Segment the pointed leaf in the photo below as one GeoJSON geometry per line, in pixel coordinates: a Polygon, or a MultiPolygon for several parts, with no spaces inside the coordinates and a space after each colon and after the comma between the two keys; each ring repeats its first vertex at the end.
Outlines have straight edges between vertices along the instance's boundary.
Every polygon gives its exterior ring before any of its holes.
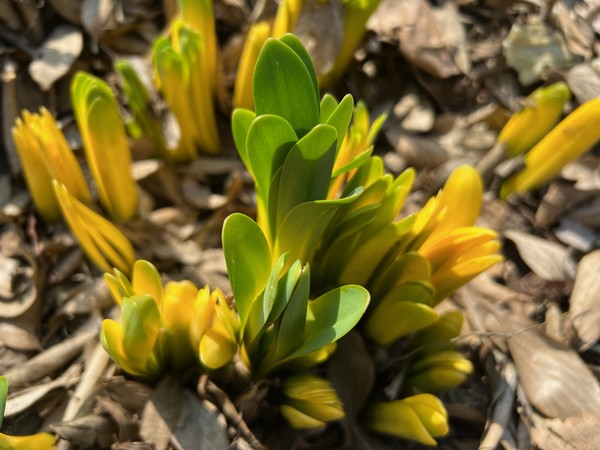
{"type": "Polygon", "coordinates": [[[279,257],[273,266],[268,280],[262,294],[252,305],[244,331],[244,339],[248,346],[259,336],[266,326],[269,317],[276,299],[278,291],[279,279],[286,263],[288,254],[286,253],[279,257]]]}
{"type": "Polygon", "coordinates": [[[332,95],[327,93],[322,98],[320,104],[320,123],[326,123],[329,118],[333,112],[337,107],[339,103],[332,95]]]}
{"type": "Polygon", "coordinates": [[[336,148],[336,152],[339,151],[348,130],[352,116],[354,107],[353,98],[351,94],[347,94],[341,101],[327,119],[325,123],[336,128],[338,137],[336,148]]]}
{"type": "Polygon", "coordinates": [[[302,274],[283,314],[278,331],[273,361],[284,358],[298,348],[299,348],[303,341],[306,323],[308,300],[310,292],[310,269],[307,264],[303,270],[302,274]]]}

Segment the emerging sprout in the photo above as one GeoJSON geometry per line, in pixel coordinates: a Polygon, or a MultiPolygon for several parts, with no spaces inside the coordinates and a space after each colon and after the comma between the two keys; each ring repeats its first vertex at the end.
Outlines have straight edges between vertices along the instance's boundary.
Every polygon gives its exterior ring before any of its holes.
{"type": "Polygon", "coordinates": [[[172,23],[171,38],[163,37],[156,40],[153,47],[153,66],[159,86],[169,107],[175,116],[179,125],[180,133],[179,144],[168,153],[172,159],[178,161],[191,160],[197,155],[197,147],[208,153],[215,154],[220,150],[220,144],[213,103],[214,93],[213,69],[210,59],[207,35],[199,32],[182,21],[172,23]]]}
{"type": "Polygon", "coordinates": [[[24,111],[21,119],[17,119],[12,131],[13,139],[23,168],[24,176],[36,207],[45,222],[50,223],[58,221],[61,217],[59,205],[52,188],[52,180],[56,179],[67,187],[74,197],[85,203],[90,203],[91,198],[84,176],[78,163],[63,134],[58,127],[53,117],[45,108],[41,108],[39,114],[34,114],[24,111]]]}
{"type": "Polygon", "coordinates": [[[112,219],[118,222],[125,222],[134,218],[137,213],[137,188],[131,172],[131,154],[119,108],[113,93],[108,85],[102,80],[84,72],[78,72],[73,79],[71,86],[71,98],[75,116],[82,138],[87,161],[92,175],[96,184],[100,201],[112,219]]]}
{"type": "Polygon", "coordinates": [[[54,180],[53,189],[65,220],[86,254],[97,267],[104,271],[109,271],[113,266],[129,274],[135,260],[133,247],[127,237],[112,223],[79,201],[69,192],[65,186],[54,180]]]}

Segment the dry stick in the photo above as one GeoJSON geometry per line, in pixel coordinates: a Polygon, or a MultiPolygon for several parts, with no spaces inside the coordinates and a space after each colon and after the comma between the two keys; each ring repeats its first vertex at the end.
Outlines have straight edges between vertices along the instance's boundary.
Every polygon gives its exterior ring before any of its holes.
{"type": "Polygon", "coordinates": [[[233,403],[224,392],[204,375],[199,380],[197,391],[202,398],[208,396],[223,414],[228,422],[239,432],[240,436],[246,440],[253,450],[267,450],[253,434],[243,419],[233,403]]]}
{"type": "MultiPolygon", "coordinates": [[[[98,380],[104,371],[109,360],[109,356],[99,342],[95,348],[94,352],[85,364],[85,370],[77,387],[67,405],[62,419],[62,423],[68,422],[76,418],[82,406],[92,396],[98,380]]],[[[71,442],[59,438],[55,448],[58,450],[70,450],[73,446],[71,442]]]]}
{"type": "Polygon", "coordinates": [[[480,174],[486,187],[491,183],[495,167],[507,158],[505,145],[501,143],[496,143],[493,148],[489,150],[477,164],[476,168],[480,174]]]}
{"type": "Polygon", "coordinates": [[[93,338],[98,335],[98,327],[97,326],[80,333],[65,341],[52,347],[29,360],[10,369],[4,374],[8,381],[9,385],[12,389],[34,382],[56,371],[69,361],[76,357],[81,351],[82,347],[93,338]]]}
{"type": "Polygon", "coordinates": [[[109,355],[98,342],[93,354],[89,360],[81,379],[66,408],[62,420],[64,422],[70,421],[76,417],[83,404],[90,398],[94,391],[97,382],[104,371],[109,360],[109,355]]]}
{"type": "Polygon", "coordinates": [[[495,392],[491,408],[493,408],[487,424],[485,434],[478,449],[483,450],[496,449],[505,432],[505,426],[509,421],[513,411],[517,386],[517,373],[514,365],[511,361],[505,360],[501,373],[500,383],[495,392]]]}

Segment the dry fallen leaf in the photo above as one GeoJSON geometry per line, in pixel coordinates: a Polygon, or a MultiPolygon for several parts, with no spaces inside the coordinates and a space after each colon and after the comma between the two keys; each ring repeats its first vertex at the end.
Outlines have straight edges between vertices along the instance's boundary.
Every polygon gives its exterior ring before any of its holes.
{"type": "Polygon", "coordinates": [[[115,5],[113,0],[83,0],[81,10],[81,22],[84,28],[90,35],[92,39],[92,49],[97,51],[97,45],[98,39],[102,34],[112,16],[115,5]]]}
{"type": "Polygon", "coordinates": [[[580,103],[590,100],[594,98],[600,97],[600,76],[595,68],[591,64],[583,63],[574,66],[566,74],[565,79],[571,91],[580,103]]]}
{"type": "Polygon", "coordinates": [[[548,70],[569,66],[572,62],[573,56],[569,50],[562,34],[549,26],[542,22],[527,24],[515,23],[503,43],[503,51],[507,64],[518,72],[520,81],[523,85],[527,86],[541,79],[548,70]]]}
{"type": "Polygon", "coordinates": [[[533,272],[541,278],[548,281],[563,281],[567,279],[567,274],[566,269],[569,258],[567,249],[559,244],[516,230],[509,230],[505,232],[505,236],[514,242],[517,247],[520,256],[533,272]]]}
{"type": "Polygon", "coordinates": [[[409,62],[420,69],[437,78],[446,78],[461,74],[461,70],[457,65],[453,57],[456,52],[456,48],[448,44],[448,37],[444,28],[439,22],[428,2],[421,0],[384,0],[368,21],[367,28],[377,33],[385,40],[398,43],[400,51],[409,62]]]}
{"type": "Polygon", "coordinates": [[[554,450],[558,449],[567,450],[595,450],[599,448],[600,444],[600,416],[589,414],[575,417],[569,417],[563,420],[559,419],[545,419],[535,415],[534,418],[534,427],[531,431],[531,438],[534,445],[541,450],[554,450]]]}
{"type": "Polygon", "coordinates": [[[69,70],[81,52],[83,47],[83,37],[81,32],[77,28],[67,25],[61,25],[56,27],[41,47],[38,54],[29,65],[29,73],[42,90],[47,90],[53,85],[55,81],[64,76],[69,70]]]}
{"type": "MultiPolygon", "coordinates": [[[[524,391],[529,402],[537,409],[548,417],[565,419],[569,417],[590,413],[600,416],[600,384],[594,375],[576,352],[551,339],[538,328],[529,327],[512,334],[507,340],[510,352],[516,366],[520,384],[524,391]]],[[[512,322],[518,322],[517,318],[512,322]]]]}
{"type": "Polygon", "coordinates": [[[207,450],[227,448],[229,444],[225,422],[214,406],[205,401],[202,401],[190,391],[182,389],[178,380],[171,377],[166,377],[159,383],[146,406],[141,419],[140,436],[147,442],[154,443],[156,450],[166,449],[170,440],[174,444],[175,448],[185,450],[207,450]]]}
{"type": "Polygon", "coordinates": [[[431,168],[439,166],[448,160],[449,156],[447,150],[431,137],[426,137],[409,135],[397,127],[385,129],[385,135],[390,143],[402,157],[406,159],[409,164],[417,168],[431,168]]]}
{"type": "Polygon", "coordinates": [[[571,294],[569,311],[568,316],[578,336],[581,341],[580,350],[586,350],[592,346],[600,337],[600,279],[599,275],[600,261],[600,250],[597,250],[585,256],[579,263],[574,286],[571,294]]]}
{"type": "Polygon", "coordinates": [[[343,17],[343,8],[341,0],[332,0],[325,2],[314,0],[303,1],[303,6],[295,27],[294,32],[302,42],[311,56],[317,74],[324,74],[330,71],[340,50],[344,40],[343,17]]]}

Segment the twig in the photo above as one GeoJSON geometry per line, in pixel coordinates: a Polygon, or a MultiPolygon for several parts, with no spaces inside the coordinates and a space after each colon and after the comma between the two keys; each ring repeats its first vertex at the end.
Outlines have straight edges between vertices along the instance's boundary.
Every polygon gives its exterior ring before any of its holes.
{"type": "Polygon", "coordinates": [[[226,393],[220,389],[217,385],[210,381],[206,375],[203,375],[198,382],[197,392],[202,397],[209,397],[212,402],[216,405],[223,414],[228,422],[237,430],[240,436],[246,440],[253,450],[266,450],[266,447],[263,446],[250,430],[233,403],[228,397],[226,393]]]}

